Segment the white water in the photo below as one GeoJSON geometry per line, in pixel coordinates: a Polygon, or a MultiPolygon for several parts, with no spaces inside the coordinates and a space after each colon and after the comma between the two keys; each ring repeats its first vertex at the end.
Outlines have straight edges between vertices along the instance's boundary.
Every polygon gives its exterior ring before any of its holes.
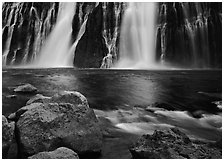
{"type": "Polygon", "coordinates": [[[49,36],[45,44],[41,50],[39,59],[37,59],[37,62],[34,62],[34,66],[41,67],[68,67],[73,66],[71,59],[73,58],[71,53],[69,54],[71,46],[72,26],[72,22],[76,7],[76,3],[67,2],[65,3],[61,2],[63,3],[60,3],[58,15],[56,24],[53,30],[49,36]]]}
{"type": "Polygon", "coordinates": [[[151,2],[147,2],[145,3],[129,3],[129,5],[125,12],[124,18],[122,23],[120,39],[121,40],[120,45],[120,58],[118,62],[115,66],[117,68],[132,68],[136,69],[141,68],[156,68],[155,55],[155,18],[156,4],[151,2]]]}

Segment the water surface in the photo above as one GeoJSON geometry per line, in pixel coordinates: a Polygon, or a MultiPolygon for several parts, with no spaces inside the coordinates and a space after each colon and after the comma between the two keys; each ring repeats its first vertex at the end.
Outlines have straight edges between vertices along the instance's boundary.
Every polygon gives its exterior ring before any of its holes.
{"type": "Polygon", "coordinates": [[[221,109],[213,102],[221,100],[222,90],[222,77],[221,70],[141,70],[102,70],[98,69],[78,70],[66,68],[54,69],[3,69],[2,76],[3,114],[6,116],[25,105],[26,102],[32,95],[17,94],[12,91],[15,87],[24,83],[29,83],[38,88],[38,93],[48,96],[51,96],[60,91],[67,90],[72,90],[79,91],[87,97],[90,107],[94,109],[104,131],[104,146],[102,154],[102,158],[131,158],[128,148],[139,136],[145,133],[152,133],[156,129],[164,129],[176,126],[185,132],[192,138],[202,139],[214,141],[222,137],[221,130],[222,124],[221,109]],[[149,111],[146,111],[146,107],[156,103],[163,103],[163,108],[153,108],[149,111]],[[16,98],[10,98],[9,95],[16,95],[16,98]]]}

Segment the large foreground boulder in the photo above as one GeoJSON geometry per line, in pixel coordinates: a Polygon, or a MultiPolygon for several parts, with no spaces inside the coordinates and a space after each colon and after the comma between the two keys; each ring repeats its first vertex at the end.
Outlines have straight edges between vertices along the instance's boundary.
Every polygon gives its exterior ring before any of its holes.
{"type": "Polygon", "coordinates": [[[41,152],[30,157],[27,159],[79,159],[78,155],[76,154],[78,153],[76,153],[70,149],[63,147],[61,147],[53,151],[47,152],[41,152]]]}
{"type": "Polygon", "coordinates": [[[49,103],[35,103],[35,107],[30,104],[31,107],[20,116],[18,121],[16,124],[17,126],[21,152],[24,157],[33,155],[39,152],[46,151],[51,151],[57,148],[62,146],[67,147],[82,155],[93,153],[100,153],[102,145],[102,133],[100,128],[96,117],[93,110],[89,108],[87,100],[84,96],[77,92],[65,92],[65,93],[54,96],[49,103]],[[63,102],[65,103],[58,103],[63,102]]]}
{"type": "Polygon", "coordinates": [[[89,107],[88,102],[85,96],[80,93],[76,91],[62,91],[60,92],[55,94],[49,101],[50,102],[65,103],[70,103],[76,105],[83,105],[83,108],[87,108],[88,109],[89,107]]]}
{"type": "Polygon", "coordinates": [[[37,92],[37,88],[32,85],[27,83],[27,84],[22,85],[17,87],[17,88],[14,89],[14,92],[21,93],[33,93],[37,92]]]}
{"type": "Polygon", "coordinates": [[[10,124],[7,120],[6,117],[2,115],[2,146],[3,158],[6,158],[8,154],[8,151],[13,142],[14,138],[15,123],[14,122],[10,122],[10,124]]]}
{"type": "Polygon", "coordinates": [[[133,147],[130,148],[130,151],[133,157],[133,158],[144,159],[180,159],[184,158],[193,159],[200,159],[221,158],[222,156],[222,150],[219,148],[210,146],[210,145],[205,143],[197,144],[193,143],[185,134],[176,128],[171,128],[173,129],[161,131],[163,130],[155,130],[155,131],[152,136],[148,134],[142,136],[133,147]]]}

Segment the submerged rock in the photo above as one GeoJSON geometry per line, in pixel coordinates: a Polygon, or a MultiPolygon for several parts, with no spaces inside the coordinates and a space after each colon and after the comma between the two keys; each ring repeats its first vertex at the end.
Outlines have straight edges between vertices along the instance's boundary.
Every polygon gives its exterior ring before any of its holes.
{"type": "Polygon", "coordinates": [[[36,95],[29,99],[26,104],[27,105],[34,103],[43,103],[48,101],[51,97],[44,96],[41,94],[36,94],[36,95]]]}
{"type": "Polygon", "coordinates": [[[16,123],[12,122],[9,123],[4,115],[2,115],[2,146],[3,158],[6,158],[8,154],[8,151],[13,142],[14,136],[15,124],[16,123]]]}
{"type": "Polygon", "coordinates": [[[156,102],[146,107],[146,110],[150,112],[154,112],[158,110],[164,110],[162,111],[167,110],[175,110],[175,108],[171,105],[167,103],[160,103],[156,102]]]}
{"type": "Polygon", "coordinates": [[[28,105],[17,111],[18,115],[21,115],[17,123],[18,134],[20,141],[20,146],[21,152],[23,156],[29,156],[38,153],[38,152],[54,150],[59,147],[62,146],[68,147],[76,152],[80,155],[89,154],[99,154],[101,150],[102,146],[102,133],[97,119],[95,115],[93,110],[90,108],[86,99],[83,95],[78,92],[63,92],[54,96],[50,99],[48,103],[36,103],[28,105]]]}
{"type": "Polygon", "coordinates": [[[12,113],[7,117],[10,121],[11,120],[15,121],[16,119],[16,113],[14,113],[16,112],[12,113]]]}
{"type": "Polygon", "coordinates": [[[61,147],[53,151],[47,152],[41,152],[30,157],[27,158],[29,159],[79,159],[78,155],[76,154],[78,153],[76,153],[70,149],[63,147],[61,147]]]}
{"type": "Polygon", "coordinates": [[[157,111],[167,111],[165,109],[157,107],[149,106],[147,106],[145,110],[150,112],[154,112],[153,113],[157,111]]]}
{"type": "Polygon", "coordinates": [[[212,103],[216,104],[217,108],[221,109],[222,111],[222,101],[216,101],[212,102],[212,103]]]}
{"type": "Polygon", "coordinates": [[[32,85],[27,83],[28,84],[26,84],[19,86],[15,89],[14,88],[14,92],[21,93],[33,93],[37,92],[37,88],[32,85]]]}
{"type": "Polygon", "coordinates": [[[156,131],[152,135],[146,134],[148,135],[143,135],[131,149],[130,147],[130,151],[133,157],[134,158],[155,159],[182,159],[180,158],[198,159],[220,158],[222,157],[222,150],[216,147],[212,148],[207,144],[196,144],[191,141],[185,134],[176,128],[171,128],[173,129],[161,131],[163,130],[154,130],[156,131]]]}
{"type": "Polygon", "coordinates": [[[11,99],[17,98],[17,96],[15,95],[9,95],[7,96],[6,97],[6,98],[11,99]]]}

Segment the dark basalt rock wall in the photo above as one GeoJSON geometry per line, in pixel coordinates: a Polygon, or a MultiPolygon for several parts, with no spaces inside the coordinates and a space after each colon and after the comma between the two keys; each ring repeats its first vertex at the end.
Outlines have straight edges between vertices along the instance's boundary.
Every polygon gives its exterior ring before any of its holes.
{"type": "MultiPolygon", "coordinates": [[[[119,34],[121,23],[121,17],[124,11],[123,7],[123,3],[115,3],[117,2],[111,3],[106,2],[102,3],[94,4],[90,4],[83,3],[83,8],[93,7],[92,13],[89,13],[87,23],[86,30],[84,34],[78,43],[76,48],[74,60],[74,66],[81,68],[98,68],[101,66],[103,58],[109,54],[113,55],[115,59],[117,58],[119,42],[119,34]],[[95,5],[95,7],[92,6],[95,5]]],[[[79,12],[76,11],[76,15],[80,15],[81,10],[78,10],[79,12]]],[[[77,28],[75,23],[73,28],[77,28]]]]}
{"type": "Polygon", "coordinates": [[[3,61],[3,65],[12,65],[25,64],[30,62],[35,59],[40,50],[40,49],[46,38],[52,29],[56,21],[57,17],[58,7],[58,3],[50,3],[24,2],[19,3],[17,2],[4,2],[2,8],[2,45],[3,61]],[[7,50],[9,54],[4,55],[7,50]]]}
{"type": "Polygon", "coordinates": [[[157,61],[162,59],[173,64],[196,67],[221,67],[222,45],[222,4],[213,2],[209,3],[182,3],[176,2],[174,3],[159,3],[158,15],[158,19],[157,36],[157,45],[156,49],[157,53],[157,61]]]}
{"type": "MultiPolygon", "coordinates": [[[[189,3],[174,2],[158,3],[157,13],[156,46],[156,60],[159,62],[171,63],[173,65],[179,65],[187,67],[216,67],[221,68],[222,62],[222,4],[215,2],[189,3]]],[[[73,41],[75,43],[86,19],[86,24],[84,32],[78,40],[75,51],[74,66],[81,68],[97,68],[102,67],[104,68],[111,67],[111,62],[114,63],[119,59],[119,40],[121,23],[123,14],[127,6],[127,3],[119,2],[110,2],[88,3],[78,2],[76,5],[76,14],[74,15],[72,29],[73,41]]],[[[15,65],[32,63],[38,56],[40,50],[46,39],[56,22],[58,11],[59,3],[43,2],[34,3],[26,2],[17,3],[5,2],[2,7],[2,43],[3,65],[15,65]]]]}
{"type": "Polygon", "coordinates": [[[96,7],[95,7],[91,14],[89,15],[86,26],[86,30],[84,34],[78,43],[77,46],[75,53],[74,62],[74,66],[81,68],[89,68],[93,67],[97,68],[100,67],[103,56],[106,51],[106,49],[104,41],[101,33],[102,31],[103,18],[102,15],[102,4],[100,4],[96,7]]]}

